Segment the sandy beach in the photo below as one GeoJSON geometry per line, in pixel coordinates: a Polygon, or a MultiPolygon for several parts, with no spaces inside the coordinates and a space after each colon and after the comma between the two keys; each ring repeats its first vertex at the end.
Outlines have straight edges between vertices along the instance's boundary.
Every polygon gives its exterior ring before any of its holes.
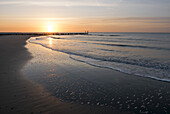
{"type": "Polygon", "coordinates": [[[56,114],[109,114],[116,113],[114,114],[139,113],[152,113],[156,112],[161,113],[163,112],[168,113],[170,112],[169,106],[170,104],[169,100],[170,88],[169,83],[155,80],[148,78],[125,74],[114,70],[92,66],[88,64],[80,62],[70,59],[68,54],[63,53],[51,50],[36,44],[26,43],[26,40],[32,36],[26,35],[7,35],[3,36],[0,36],[0,49],[1,53],[0,60],[1,65],[0,74],[0,114],[9,114],[13,113],[22,114],[35,114],[39,113],[56,114]]]}
{"type": "MultiPolygon", "coordinates": [[[[71,59],[69,54],[57,51],[52,50],[43,46],[32,43],[27,43],[26,47],[33,57],[22,69],[25,77],[30,80],[41,85],[46,91],[50,92],[52,96],[54,96],[63,102],[72,103],[72,106],[77,105],[74,107],[82,107],[73,111],[80,113],[82,113],[78,111],[81,109],[83,114],[88,110],[83,110],[88,108],[89,113],[122,113],[128,112],[135,113],[169,113],[170,111],[169,107],[170,103],[170,87],[168,82],[159,81],[154,79],[137,76],[130,74],[123,73],[118,71],[105,68],[98,67],[82,62],[71,59]]],[[[47,40],[47,44],[53,46],[54,40],[47,40]]],[[[54,45],[59,47],[63,45],[54,45]]]]}
{"type": "Polygon", "coordinates": [[[0,114],[170,114],[170,12],[170,0],[78,0],[0,0],[0,114]]]}
{"type": "MultiPolygon", "coordinates": [[[[96,106],[88,106],[84,105],[74,104],[63,102],[58,99],[54,96],[52,96],[50,92],[45,91],[43,87],[27,78],[26,79],[21,71],[21,70],[24,65],[33,58],[31,54],[29,53],[25,47],[26,41],[30,36],[26,35],[7,35],[3,36],[0,36],[0,52],[1,50],[0,59],[0,64],[1,62],[0,69],[0,113],[3,114],[36,114],[41,113],[56,114],[72,114],[70,113],[77,114],[84,114],[91,113],[95,114],[104,113],[125,113],[125,112],[112,108],[107,107],[107,108],[96,106]]],[[[64,69],[67,68],[66,66],[64,69]]],[[[64,71],[61,72],[64,73],[64,71]]]]}

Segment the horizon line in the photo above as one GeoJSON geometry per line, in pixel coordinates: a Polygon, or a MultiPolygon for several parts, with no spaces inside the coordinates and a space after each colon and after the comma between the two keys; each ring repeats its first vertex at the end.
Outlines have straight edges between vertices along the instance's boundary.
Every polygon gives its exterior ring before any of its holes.
{"type": "Polygon", "coordinates": [[[3,33],[85,33],[87,31],[90,33],[170,33],[170,32],[91,32],[87,30],[83,32],[9,32],[5,31],[7,32],[1,32],[0,30],[0,34],[3,33]]]}

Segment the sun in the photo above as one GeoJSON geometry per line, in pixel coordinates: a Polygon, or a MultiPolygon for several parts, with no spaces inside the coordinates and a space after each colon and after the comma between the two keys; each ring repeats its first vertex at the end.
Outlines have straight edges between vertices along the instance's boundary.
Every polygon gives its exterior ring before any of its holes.
{"type": "Polygon", "coordinates": [[[46,27],[48,32],[53,32],[54,26],[52,25],[47,25],[46,27]]]}

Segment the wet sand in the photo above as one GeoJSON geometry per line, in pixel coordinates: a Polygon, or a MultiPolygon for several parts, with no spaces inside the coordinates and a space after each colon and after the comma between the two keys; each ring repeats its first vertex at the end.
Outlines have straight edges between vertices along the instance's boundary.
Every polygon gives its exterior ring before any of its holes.
{"type": "Polygon", "coordinates": [[[24,66],[23,71],[25,73],[25,77],[41,85],[54,96],[60,99],[65,102],[76,104],[80,104],[85,107],[87,106],[91,107],[95,107],[102,110],[98,111],[104,114],[106,109],[108,113],[114,113],[115,109],[125,112],[127,111],[133,113],[143,113],[150,114],[157,113],[161,114],[163,113],[168,114],[170,111],[170,85],[168,82],[164,82],[148,78],[141,77],[127,74],[105,68],[95,67],[82,62],[80,62],[70,59],[68,54],[63,53],[51,50],[36,44],[28,43],[26,46],[31,53],[34,58],[32,59],[24,66]]]}
{"type": "Polygon", "coordinates": [[[56,114],[72,114],[70,113],[77,114],[85,114],[90,113],[94,114],[105,113],[126,113],[121,111],[114,108],[107,108],[95,106],[91,106],[81,105],[74,103],[75,104],[68,103],[61,101],[54,96],[53,96],[38,84],[32,81],[25,77],[21,71],[22,67],[29,61],[33,58],[32,57],[25,47],[26,41],[30,36],[26,35],[3,35],[5,36],[0,36],[0,88],[0,114],[36,114],[41,113],[56,114]]]}

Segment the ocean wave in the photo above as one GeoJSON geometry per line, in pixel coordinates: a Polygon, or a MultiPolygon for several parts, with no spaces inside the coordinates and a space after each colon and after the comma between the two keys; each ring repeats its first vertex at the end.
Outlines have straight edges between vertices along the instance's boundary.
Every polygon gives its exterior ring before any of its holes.
{"type": "MultiPolygon", "coordinates": [[[[42,44],[44,43],[37,42],[37,38],[32,38],[28,40],[28,42],[40,45],[46,48],[50,49],[54,51],[57,51],[65,53],[70,55],[70,58],[75,60],[89,64],[93,66],[94,66],[111,69],[116,70],[127,73],[132,74],[133,74],[145,77],[149,77],[155,79],[159,78],[157,79],[164,81],[170,80],[168,74],[169,73],[170,75],[170,65],[167,63],[155,62],[150,59],[142,58],[144,59],[134,59],[126,57],[120,57],[114,56],[108,57],[102,56],[98,56],[86,53],[81,53],[84,51],[78,51],[66,49],[61,49],[53,48],[48,45],[42,44]],[[155,70],[151,73],[147,74],[143,74],[139,72],[140,70],[135,72],[134,73],[133,68],[129,68],[129,67],[126,69],[133,69],[129,71],[122,69],[125,69],[124,66],[133,66],[135,70],[138,66],[139,67],[143,69],[147,69],[147,70],[143,70],[144,73],[145,71],[150,72],[148,69],[150,69],[155,70]],[[123,66],[115,67],[113,66],[103,65],[107,63],[118,64],[123,64],[123,66]],[[162,73],[157,76],[153,76],[149,74],[154,74],[154,72],[162,73]],[[102,64],[94,63],[94,61],[101,61],[104,63],[102,64]],[[78,56],[84,58],[82,59],[78,59],[72,56],[78,56]],[[92,59],[92,61],[89,61],[85,59],[92,59]],[[164,78],[159,77],[159,75],[162,76],[164,76],[164,78]],[[165,72],[169,72],[167,73],[163,73],[165,72]]],[[[127,47],[129,46],[136,47],[138,46],[131,45],[113,44],[109,44],[110,45],[116,46],[120,46],[127,47]]],[[[114,51],[116,50],[106,49],[100,49],[99,50],[110,51],[114,51]]],[[[147,46],[143,46],[139,48],[148,48],[147,46]]],[[[100,44],[102,45],[104,44],[102,43],[92,43],[95,44],[100,44]]],[[[105,45],[109,45],[107,43],[103,45],[105,45]]],[[[153,48],[152,46],[151,48],[153,48]]]]}
{"type": "Polygon", "coordinates": [[[97,48],[95,49],[104,51],[115,52],[121,52],[122,54],[123,51],[114,50],[110,49],[105,49],[97,48]]]}
{"type": "Polygon", "coordinates": [[[115,39],[122,40],[127,40],[140,41],[152,41],[150,42],[157,41],[161,41],[162,43],[162,40],[153,39],[149,39],[139,38],[117,38],[115,39]]]}
{"type": "MultiPolygon", "coordinates": [[[[124,43],[128,43],[128,41],[124,41],[112,40],[113,39],[107,40],[102,40],[92,39],[88,39],[88,41],[92,41],[103,42],[119,42],[120,44],[120,42],[124,43]]],[[[86,43],[88,43],[87,41],[86,43]]]]}
{"type": "MultiPolygon", "coordinates": [[[[79,59],[74,56],[70,54],[69,57],[70,58],[74,60],[88,64],[96,67],[105,68],[118,71],[123,72],[129,74],[131,74],[139,76],[153,79],[161,81],[170,82],[170,77],[166,76],[160,77],[160,74],[165,72],[158,71],[159,73],[159,75],[158,73],[156,77],[154,74],[155,71],[150,74],[154,75],[152,76],[146,73],[142,72],[139,73],[136,69],[136,72],[134,72],[134,69],[131,67],[129,67],[133,69],[130,70],[133,70],[133,72],[131,71],[127,71],[127,68],[120,68],[120,66],[118,67],[110,66],[106,64],[104,65],[98,64],[94,62],[96,60],[90,60],[92,61],[84,59],[79,59]]],[[[139,71],[141,71],[141,68],[139,68],[139,71]]],[[[169,73],[168,71],[167,76],[169,73]]]]}
{"type": "Polygon", "coordinates": [[[163,50],[168,50],[169,52],[170,48],[156,47],[144,46],[136,45],[132,45],[118,44],[113,44],[99,43],[92,43],[90,44],[104,45],[111,46],[124,47],[138,48],[145,48],[150,49],[163,50]]]}
{"type": "Polygon", "coordinates": [[[50,35],[50,38],[55,39],[63,39],[65,38],[57,37],[51,37],[50,35]]]}
{"type": "Polygon", "coordinates": [[[55,49],[46,45],[45,45],[41,43],[34,42],[33,40],[29,40],[30,43],[38,44],[43,46],[44,47],[51,49],[51,50],[63,52],[67,54],[70,54],[84,57],[89,58],[91,58],[97,60],[107,61],[111,62],[122,63],[131,65],[135,65],[149,68],[159,69],[170,70],[170,66],[167,64],[165,64],[153,62],[149,59],[132,59],[125,57],[118,57],[114,56],[110,57],[96,56],[88,54],[85,54],[80,52],[76,52],[73,50],[69,50],[55,49]]]}

